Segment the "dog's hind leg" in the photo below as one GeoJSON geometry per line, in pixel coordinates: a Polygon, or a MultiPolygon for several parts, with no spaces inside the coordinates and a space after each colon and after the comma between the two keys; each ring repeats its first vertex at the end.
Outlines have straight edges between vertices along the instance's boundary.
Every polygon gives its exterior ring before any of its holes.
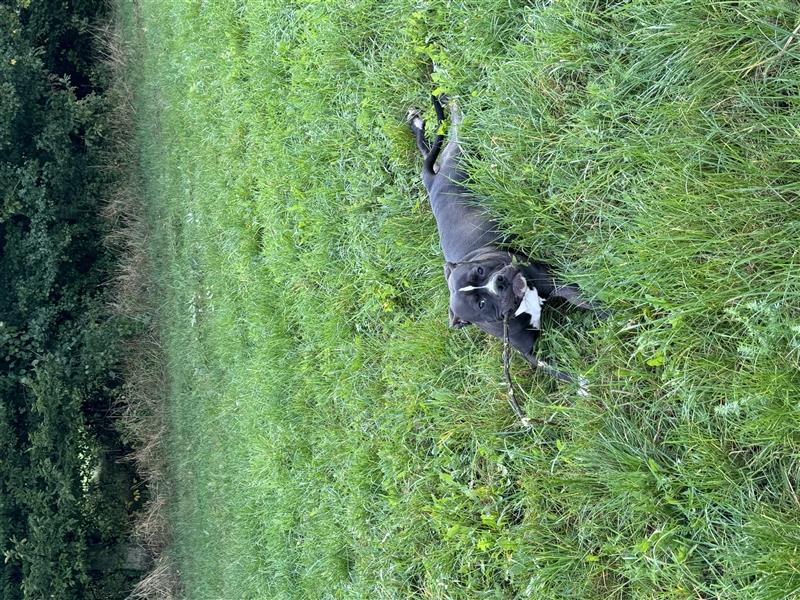
{"type": "MultiPolygon", "coordinates": [[[[432,143],[428,143],[425,137],[424,126],[424,122],[417,111],[413,110],[408,113],[407,117],[409,124],[417,145],[424,157],[423,170],[423,178],[426,179],[426,187],[430,188],[428,179],[433,177],[439,172],[435,165],[439,156],[444,137],[438,130],[432,143]]],[[[444,115],[440,104],[436,98],[432,98],[437,118],[437,130],[444,120],[444,115]]]]}
{"type": "Polygon", "coordinates": [[[463,116],[455,100],[448,100],[447,103],[449,109],[450,115],[450,121],[452,136],[453,140],[457,138],[458,128],[463,120],[463,116]]]}
{"type": "Polygon", "coordinates": [[[449,100],[445,97],[442,97],[434,100],[440,104],[443,102],[448,106],[450,115],[449,119],[448,136],[448,141],[442,152],[440,161],[443,164],[449,161],[456,161],[461,152],[459,142],[459,129],[462,119],[462,115],[455,100],[449,100]]]}
{"type": "Polygon", "coordinates": [[[420,112],[416,109],[410,109],[407,116],[407,120],[412,133],[414,136],[416,144],[418,148],[424,157],[427,157],[431,150],[431,146],[430,145],[425,137],[425,123],[421,117],[420,112]]]}

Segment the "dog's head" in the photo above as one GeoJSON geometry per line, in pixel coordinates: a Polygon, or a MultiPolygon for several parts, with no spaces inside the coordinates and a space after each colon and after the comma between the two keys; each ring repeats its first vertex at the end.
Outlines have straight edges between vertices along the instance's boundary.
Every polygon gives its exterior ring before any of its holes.
{"type": "Polygon", "coordinates": [[[494,256],[467,262],[445,264],[445,274],[450,292],[450,327],[459,328],[472,323],[491,322],[501,321],[504,317],[513,315],[520,303],[527,289],[526,280],[519,269],[503,256],[494,256]]]}

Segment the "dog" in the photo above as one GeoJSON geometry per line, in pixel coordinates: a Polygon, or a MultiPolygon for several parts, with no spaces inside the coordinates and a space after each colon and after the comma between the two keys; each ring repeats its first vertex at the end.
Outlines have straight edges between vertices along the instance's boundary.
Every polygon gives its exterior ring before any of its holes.
{"type": "Polygon", "coordinates": [[[445,119],[441,101],[434,96],[432,100],[437,119],[437,133],[431,143],[426,139],[424,122],[418,110],[408,112],[408,122],[423,160],[422,178],[436,222],[441,246],[445,259],[444,272],[449,291],[449,326],[456,329],[473,324],[488,333],[502,339],[504,334],[504,319],[508,320],[509,343],[533,366],[562,381],[573,381],[572,377],[548,365],[537,358],[534,348],[539,335],[541,305],[557,297],[584,309],[597,310],[576,285],[558,283],[547,265],[530,259],[508,249],[496,223],[480,207],[475,196],[465,186],[466,175],[460,160],[461,154],[457,132],[462,117],[454,103],[450,103],[450,137],[443,151],[444,135],[438,131],[445,119]]]}

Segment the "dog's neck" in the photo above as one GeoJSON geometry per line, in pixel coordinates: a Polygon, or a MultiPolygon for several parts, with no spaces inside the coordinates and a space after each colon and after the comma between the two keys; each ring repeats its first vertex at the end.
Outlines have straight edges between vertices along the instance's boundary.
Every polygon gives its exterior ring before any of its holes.
{"type": "Polygon", "coordinates": [[[495,246],[487,245],[474,250],[465,255],[459,262],[472,262],[484,260],[492,258],[496,258],[501,260],[510,265],[514,257],[512,253],[504,250],[499,249],[495,246]]]}

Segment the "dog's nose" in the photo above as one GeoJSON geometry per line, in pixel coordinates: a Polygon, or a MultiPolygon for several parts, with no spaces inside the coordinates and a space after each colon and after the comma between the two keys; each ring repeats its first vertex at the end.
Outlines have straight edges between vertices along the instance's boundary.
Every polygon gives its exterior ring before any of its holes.
{"type": "Polygon", "coordinates": [[[496,288],[500,291],[503,291],[505,288],[507,283],[505,277],[501,275],[498,275],[495,281],[496,288]]]}

